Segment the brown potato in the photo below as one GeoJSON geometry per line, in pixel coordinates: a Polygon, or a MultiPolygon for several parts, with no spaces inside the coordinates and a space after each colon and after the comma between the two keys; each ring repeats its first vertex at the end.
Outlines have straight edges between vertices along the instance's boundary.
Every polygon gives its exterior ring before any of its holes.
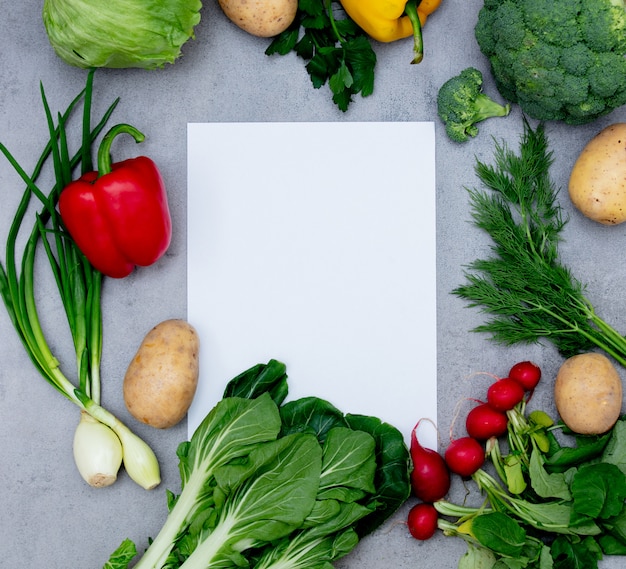
{"type": "Polygon", "coordinates": [[[604,433],[611,429],[620,416],[622,401],[622,382],[617,370],[606,356],[598,353],[586,353],[574,356],[566,360],[557,373],[554,389],[556,407],[564,423],[574,432],[587,435],[595,435],[604,433]]]}
{"type": "Polygon", "coordinates": [[[240,28],[254,36],[263,37],[272,37],[279,34],[289,27],[295,18],[298,4],[297,0],[219,0],[219,4],[227,17],[240,28]]]}
{"type": "Polygon", "coordinates": [[[148,332],[128,368],[123,383],[123,394],[126,405],[130,413],[141,422],[160,429],[168,428],[180,422],[189,409],[196,391],[199,372],[199,340],[196,330],[184,320],[172,319],[161,322],[148,332]]]}
{"type": "Polygon", "coordinates": [[[626,123],[615,123],[605,128],[587,144],[577,159],[570,175],[569,186],[570,199],[576,208],[588,218],[606,225],[616,225],[626,221],[626,123]]]}

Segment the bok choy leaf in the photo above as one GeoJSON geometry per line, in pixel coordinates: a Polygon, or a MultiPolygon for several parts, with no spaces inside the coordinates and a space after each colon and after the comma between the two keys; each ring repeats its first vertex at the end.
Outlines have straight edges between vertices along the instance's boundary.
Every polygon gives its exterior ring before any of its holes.
{"type": "Polygon", "coordinates": [[[216,470],[230,461],[246,455],[255,445],[276,439],[280,429],[280,420],[277,407],[268,395],[253,400],[238,398],[229,398],[221,400],[209,413],[195,431],[190,441],[180,444],[178,451],[182,487],[180,495],[169,502],[174,504],[165,524],[135,568],[140,569],[162,567],[177,541],[191,525],[196,517],[202,515],[202,510],[213,506],[213,492],[216,484],[214,478],[216,470]]]}
{"type": "MultiPolygon", "coordinates": [[[[182,442],[178,449],[182,487],[179,497],[169,493],[170,513],[162,529],[134,569],[222,569],[240,567],[255,569],[330,569],[331,562],[352,551],[362,536],[379,526],[405,501],[410,492],[408,451],[398,430],[374,417],[344,414],[328,402],[312,396],[282,404],[287,394],[285,365],[272,359],[268,364],[254,366],[233,379],[226,388],[223,399],[212,409],[188,442],[182,442]]],[[[124,558],[119,565],[110,565],[105,569],[126,569],[131,561],[124,558]]]]}

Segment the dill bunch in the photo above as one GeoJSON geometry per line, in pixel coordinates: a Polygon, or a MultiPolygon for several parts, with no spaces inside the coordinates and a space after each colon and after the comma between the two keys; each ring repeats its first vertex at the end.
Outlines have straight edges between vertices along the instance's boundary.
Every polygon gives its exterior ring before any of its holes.
{"type": "Polygon", "coordinates": [[[554,159],[542,123],[535,130],[524,119],[524,129],[517,154],[505,144],[496,143],[493,166],[478,160],[474,170],[485,189],[468,189],[472,219],[475,225],[488,233],[493,242],[490,257],[469,263],[465,275],[467,282],[452,292],[489,316],[486,322],[472,330],[489,334],[495,342],[506,345],[539,343],[543,338],[552,343],[565,358],[598,347],[626,367],[626,339],[599,316],[585,294],[586,288],[560,260],[558,248],[566,222],[557,200],[558,191],[551,179],[549,171],[554,159]]]}

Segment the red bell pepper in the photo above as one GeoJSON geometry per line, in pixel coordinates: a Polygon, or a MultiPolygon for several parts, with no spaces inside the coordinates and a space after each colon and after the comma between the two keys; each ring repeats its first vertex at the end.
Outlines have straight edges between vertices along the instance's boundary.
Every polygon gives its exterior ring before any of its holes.
{"type": "Polygon", "coordinates": [[[155,262],[165,253],[171,241],[172,227],[166,192],[162,178],[154,162],[149,157],[141,156],[111,164],[110,149],[114,137],[123,132],[132,135],[138,143],[144,140],[143,134],[130,125],[120,124],[112,128],[103,139],[98,151],[98,170],[85,174],[65,187],[59,196],[59,211],[65,227],[77,245],[93,266],[105,275],[116,278],[123,278],[130,274],[136,266],[148,266],[155,262]]]}

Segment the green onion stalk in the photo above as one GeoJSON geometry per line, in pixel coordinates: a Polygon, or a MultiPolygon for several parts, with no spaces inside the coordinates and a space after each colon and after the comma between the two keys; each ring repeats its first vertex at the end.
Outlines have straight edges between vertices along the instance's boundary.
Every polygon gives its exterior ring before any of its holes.
{"type": "Polygon", "coordinates": [[[81,476],[94,487],[107,486],[115,480],[122,461],[127,472],[133,480],[146,489],[155,488],[160,482],[159,465],[153,450],[124,424],[100,404],[100,368],[102,353],[102,321],[101,304],[102,274],[92,266],[65,230],[56,206],[60,192],[72,180],[72,172],[80,165],[82,174],[92,170],[91,148],[94,141],[104,128],[119,100],[113,102],[95,127],[91,129],[91,105],[94,70],[89,70],[85,88],[75,97],[64,113],[59,113],[56,126],[42,86],[41,91],[50,137],[31,175],[27,174],[4,145],[0,143],[0,150],[23,180],[26,186],[10,227],[7,239],[5,266],[0,263],[0,292],[12,323],[28,355],[38,371],[51,385],[80,409],[81,418],[74,437],[74,456],[81,476]],[[36,287],[35,270],[36,254],[40,249],[44,250],[54,277],[70,330],[76,355],[77,383],[73,383],[61,368],[49,345],[42,327],[36,302],[36,287]],[[83,103],[81,147],[72,157],[69,152],[65,125],[81,99],[83,103]],[[33,196],[42,203],[24,247],[18,269],[16,245],[33,196]],[[56,183],[47,195],[35,184],[44,166],[52,158],[56,183]]]}

